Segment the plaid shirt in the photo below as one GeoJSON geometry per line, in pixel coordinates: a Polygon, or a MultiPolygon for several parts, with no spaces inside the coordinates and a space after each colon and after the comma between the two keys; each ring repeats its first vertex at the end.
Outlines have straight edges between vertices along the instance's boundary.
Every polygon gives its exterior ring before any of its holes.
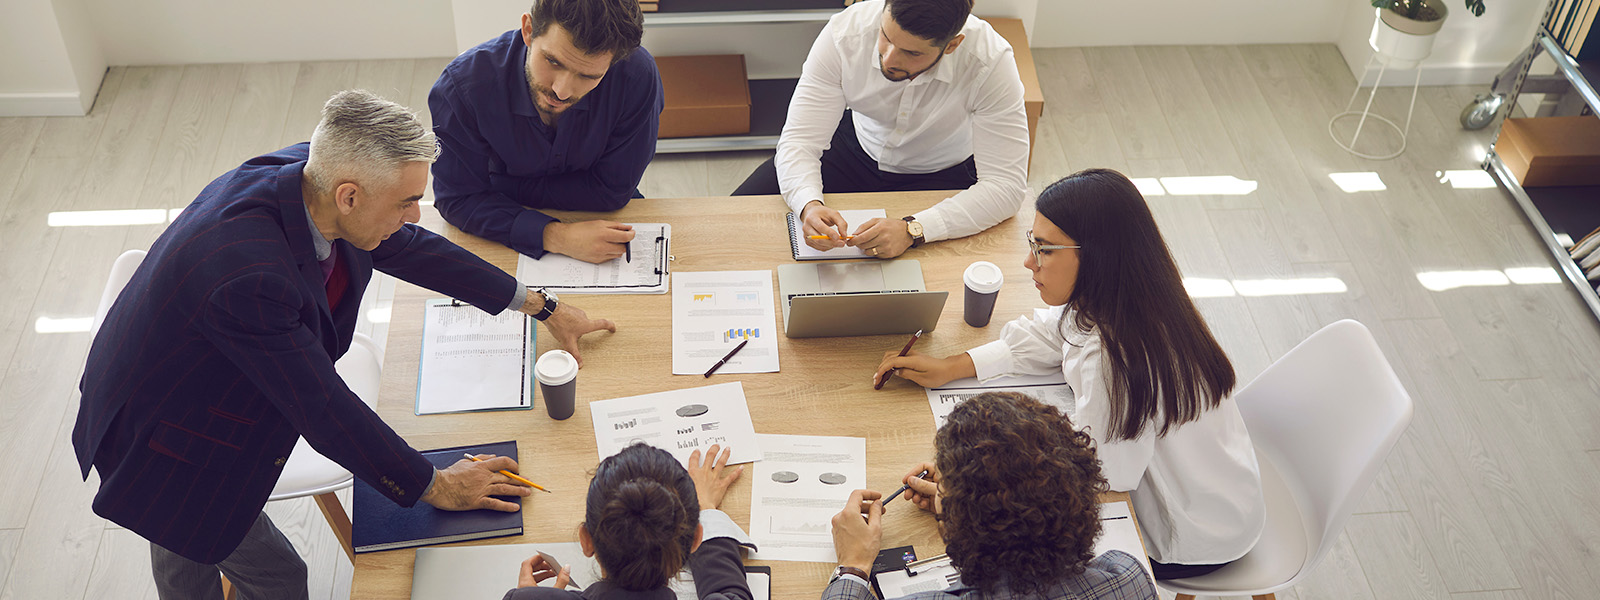
{"type": "MultiPolygon", "coordinates": [[[[985,594],[978,589],[959,583],[943,590],[920,592],[897,600],[942,600],[952,598],[968,600],[1020,600],[1024,599],[1071,600],[1157,600],[1158,596],[1150,577],[1138,560],[1122,552],[1114,550],[1090,560],[1081,574],[1052,584],[1043,596],[1022,595],[1004,588],[993,594],[985,594]]],[[[833,581],[823,592],[822,600],[873,600],[874,596],[870,588],[854,578],[842,577],[833,581]]]]}

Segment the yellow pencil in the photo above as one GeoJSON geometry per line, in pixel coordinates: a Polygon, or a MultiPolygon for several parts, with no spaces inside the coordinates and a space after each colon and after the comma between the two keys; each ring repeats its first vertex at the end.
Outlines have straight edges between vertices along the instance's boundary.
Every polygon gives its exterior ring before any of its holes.
{"type": "MultiPolygon", "coordinates": [[[[498,472],[514,480],[547,493],[554,493],[549,490],[522,477],[507,470],[498,470],[498,472]]],[[[465,453],[465,457],[476,462],[485,462],[470,453],[465,453]]]]}
{"type": "MultiPolygon", "coordinates": [[[[810,239],[819,240],[824,239],[830,239],[829,236],[823,235],[811,235],[807,238],[810,239]]],[[[853,239],[854,235],[847,235],[841,239],[848,240],[853,239]]]]}

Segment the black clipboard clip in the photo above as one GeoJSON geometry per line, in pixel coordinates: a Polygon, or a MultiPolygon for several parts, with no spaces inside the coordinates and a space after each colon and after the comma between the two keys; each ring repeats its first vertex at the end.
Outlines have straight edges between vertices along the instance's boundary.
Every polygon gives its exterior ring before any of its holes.
{"type": "Polygon", "coordinates": [[[656,250],[661,259],[654,271],[658,276],[670,273],[670,262],[676,258],[669,254],[670,241],[664,231],[655,239],[656,250]]]}

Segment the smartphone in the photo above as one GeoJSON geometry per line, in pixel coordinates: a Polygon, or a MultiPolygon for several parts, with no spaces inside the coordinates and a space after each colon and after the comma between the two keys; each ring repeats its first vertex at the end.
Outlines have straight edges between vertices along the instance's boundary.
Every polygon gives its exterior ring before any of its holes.
{"type": "MultiPolygon", "coordinates": [[[[542,551],[537,551],[537,554],[543,558],[545,562],[558,576],[563,567],[560,563],[554,556],[542,551]]],[[[575,580],[568,583],[569,587],[582,592],[582,589],[575,580]]],[[[575,574],[568,574],[574,577],[575,579],[575,574]]]]}

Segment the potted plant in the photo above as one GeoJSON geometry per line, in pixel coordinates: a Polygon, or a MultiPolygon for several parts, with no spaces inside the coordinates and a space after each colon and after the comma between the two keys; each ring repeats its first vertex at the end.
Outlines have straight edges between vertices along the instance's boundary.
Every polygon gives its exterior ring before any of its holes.
{"type": "Polygon", "coordinates": [[[1370,45],[1386,63],[1388,68],[1401,69],[1414,69],[1431,53],[1435,35],[1442,26],[1448,12],[1441,0],[1371,0],[1377,16],[1369,41],[1370,45]]]}
{"type": "MultiPolygon", "coordinates": [[[[1434,37],[1442,26],[1448,13],[1442,0],[1370,0],[1377,15],[1369,42],[1372,48],[1384,58],[1389,68],[1402,69],[1416,68],[1424,58],[1430,55],[1434,37]]],[[[1481,16],[1485,9],[1483,0],[1465,0],[1465,7],[1476,16],[1481,16]]]]}

